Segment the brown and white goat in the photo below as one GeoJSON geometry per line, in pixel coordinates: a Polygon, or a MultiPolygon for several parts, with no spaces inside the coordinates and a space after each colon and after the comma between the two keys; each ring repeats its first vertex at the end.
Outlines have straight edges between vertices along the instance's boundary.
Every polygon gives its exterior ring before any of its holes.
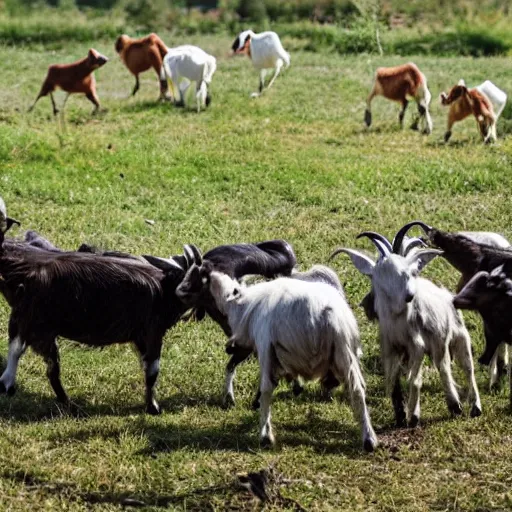
{"type": "Polygon", "coordinates": [[[403,65],[392,67],[382,67],[377,69],[372,89],[367,99],[367,105],[365,113],[365,123],[369,127],[372,121],[371,108],[371,102],[375,96],[382,96],[393,101],[397,101],[401,104],[402,108],[399,114],[399,122],[402,127],[406,109],[408,105],[408,98],[412,98],[416,101],[418,109],[418,116],[416,116],[411,127],[416,130],[420,121],[423,121],[423,132],[429,135],[432,131],[432,122],[429,110],[429,106],[431,99],[431,94],[427,86],[427,81],[425,76],[414,63],[408,63],[403,65]]]}
{"type": "Polygon", "coordinates": [[[160,99],[166,99],[169,97],[168,90],[168,83],[162,70],[163,59],[169,50],[157,34],[153,33],[143,38],[134,39],[124,34],[118,37],[115,44],[115,48],[121,59],[130,72],[135,76],[136,82],[131,95],[135,95],[139,89],[139,74],[153,68],[159,77],[160,85],[160,99]]]}
{"type": "Polygon", "coordinates": [[[452,128],[454,123],[462,120],[471,115],[475,116],[482,138],[485,143],[496,141],[496,118],[492,103],[487,96],[476,88],[468,89],[462,79],[458,84],[451,89],[448,94],[442,92],[440,96],[442,105],[449,106],[447,130],[444,138],[446,143],[450,139],[452,132],[452,128]]]}
{"type": "Polygon", "coordinates": [[[52,65],[48,68],[48,72],[40,91],[33,105],[29,108],[29,112],[33,109],[40,98],[49,94],[52,102],[54,116],[58,113],[54,99],[53,94],[56,88],[60,88],[68,93],[64,101],[63,108],[70,94],[75,93],[81,93],[86,95],[87,99],[93,103],[95,107],[93,114],[97,112],[100,106],[99,100],[96,91],[96,83],[93,71],[107,63],[109,59],[94,49],[90,49],[86,58],[70,64],[60,64],[52,65]]]}

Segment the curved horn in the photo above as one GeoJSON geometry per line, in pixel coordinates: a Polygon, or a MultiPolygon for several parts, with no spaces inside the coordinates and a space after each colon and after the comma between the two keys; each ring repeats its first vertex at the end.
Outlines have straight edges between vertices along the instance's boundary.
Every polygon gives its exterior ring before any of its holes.
{"type": "Polygon", "coordinates": [[[364,236],[368,237],[375,245],[379,251],[382,256],[384,257],[388,255],[392,252],[392,247],[390,241],[382,235],[378,233],[370,231],[364,231],[355,238],[358,239],[364,236]]]}
{"type": "Polygon", "coordinates": [[[427,244],[420,238],[414,237],[405,239],[405,237],[404,236],[404,241],[401,248],[401,253],[403,256],[407,256],[410,251],[415,248],[419,247],[426,248],[427,244]]]}
{"type": "Polygon", "coordinates": [[[198,266],[201,265],[202,261],[202,255],[200,250],[194,244],[190,244],[189,246],[192,252],[194,257],[194,261],[198,266]]]}
{"type": "Polygon", "coordinates": [[[400,252],[404,237],[411,228],[417,225],[421,227],[425,232],[428,235],[432,228],[432,227],[428,225],[421,221],[412,221],[403,226],[397,233],[393,241],[393,246],[392,248],[393,252],[399,254],[400,252]]]}

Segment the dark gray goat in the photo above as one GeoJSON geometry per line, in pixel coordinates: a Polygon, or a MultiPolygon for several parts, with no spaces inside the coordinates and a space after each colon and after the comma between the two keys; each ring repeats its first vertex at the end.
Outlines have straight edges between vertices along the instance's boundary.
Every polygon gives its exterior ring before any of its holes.
{"type": "MultiPolygon", "coordinates": [[[[508,277],[512,277],[512,250],[497,246],[496,240],[493,245],[489,245],[489,236],[485,239],[488,243],[481,243],[469,237],[472,233],[452,233],[439,230],[419,221],[415,221],[413,225],[417,225],[425,231],[431,244],[443,250],[443,257],[462,274],[456,290],[461,291],[479,271],[491,272],[498,267],[502,267],[501,273],[508,277]]],[[[502,342],[511,343],[512,339],[508,336],[502,339],[499,338],[504,335],[501,323],[492,315],[482,315],[486,345],[484,352],[479,359],[480,363],[489,365],[493,359],[498,347],[502,342]]],[[[494,233],[487,233],[487,235],[500,236],[494,233]]],[[[498,363],[498,367],[503,365],[498,363]]]]}
{"type": "MultiPolygon", "coordinates": [[[[509,274],[504,272],[504,266],[500,265],[491,271],[478,271],[454,298],[453,302],[456,308],[474,310],[479,312],[484,322],[487,345],[486,352],[496,350],[498,343],[505,342],[512,345],[512,318],[510,314],[512,307],[512,281],[509,274]]],[[[509,372],[509,395],[510,407],[512,410],[512,372],[509,372]]]]}
{"type": "MultiPolygon", "coordinates": [[[[68,404],[69,399],[61,384],[58,348],[55,339],[60,336],[91,346],[102,346],[118,343],[133,342],[141,356],[145,375],[146,393],[146,412],[158,415],[160,409],[154,397],[154,386],[158,377],[162,340],[167,330],[176,324],[187,308],[175,295],[176,288],[193,262],[190,258],[191,248],[187,246],[184,257],[185,265],[169,259],[164,270],[146,262],[130,258],[74,252],[58,252],[36,248],[18,251],[5,250],[2,245],[0,249],[0,289],[11,308],[9,323],[9,348],[6,368],[0,379],[0,391],[12,395],[15,391],[15,381],[18,362],[28,346],[45,358],[50,383],[59,401],[68,404]]],[[[0,218],[5,221],[5,209],[0,218]]]]}

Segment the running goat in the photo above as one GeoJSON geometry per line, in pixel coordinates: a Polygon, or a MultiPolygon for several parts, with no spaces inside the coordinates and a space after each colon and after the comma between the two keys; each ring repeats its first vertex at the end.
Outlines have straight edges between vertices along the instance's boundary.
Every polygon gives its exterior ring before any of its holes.
{"type": "Polygon", "coordinates": [[[257,97],[262,94],[265,88],[265,77],[268,69],[275,69],[274,75],[265,89],[270,89],[280,72],[283,64],[288,68],[290,64],[290,56],[284,49],[278,35],[274,32],[268,31],[256,35],[252,30],[247,30],[240,33],[232,44],[232,49],[235,54],[246,54],[251,60],[255,68],[260,70],[260,74],[259,93],[253,92],[251,97],[257,97]]]}
{"type": "MultiPolygon", "coordinates": [[[[367,236],[376,246],[381,256],[376,261],[356,250],[342,248],[335,251],[331,258],[342,252],[348,254],[358,270],[371,278],[375,309],[378,316],[381,355],[386,381],[386,388],[391,394],[397,426],[404,426],[407,418],[409,426],[416,427],[420,418],[420,392],[422,384],[422,368],[424,356],[429,354],[440,373],[449,410],[454,415],[462,414],[462,408],[452,375],[450,352],[454,355],[464,371],[469,385],[469,398],[471,405],[471,416],[480,416],[481,404],[474,374],[470,338],[461,315],[455,309],[449,292],[418,276],[423,267],[442,251],[427,249],[411,251],[404,257],[389,250],[390,243],[385,237],[373,232],[363,232],[358,237],[367,236]],[[409,385],[408,413],[406,418],[400,381],[401,363],[407,364],[407,374],[409,385]]],[[[412,225],[407,224],[397,234],[395,241],[397,248],[402,245],[401,239],[412,225]]]]}

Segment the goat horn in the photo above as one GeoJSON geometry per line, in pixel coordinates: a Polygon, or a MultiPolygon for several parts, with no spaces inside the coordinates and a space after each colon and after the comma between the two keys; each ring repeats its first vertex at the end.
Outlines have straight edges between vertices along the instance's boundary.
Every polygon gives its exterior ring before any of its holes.
{"type": "Polygon", "coordinates": [[[408,253],[413,249],[417,247],[427,247],[427,244],[420,238],[415,238],[409,238],[406,242],[402,244],[403,246],[402,248],[401,246],[403,256],[407,256],[408,253]]]}
{"type": "Polygon", "coordinates": [[[358,239],[365,236],[369,238],[374,244],[377,248],[382,256],[384,257],[392,252],[392,247],[390,241],[382,235],[378,233],[370,231],[366,231],[359,234],[355,239],[358,239]]]}
{"type": "Polygon", "coordinates": [[[194,244],[190,244],[189,246],[192,252],[194,257],[194,261],[197,265],[201,265],[202,261],[202,255],[200,250],[194,244]]]}
{"type": "Polygon", "coordinates": [[[392,250],[395,253],[399,254],[402,246],[403,240],[408,231],[414,226],[419,226],[426,232],[427,236],[432,229],[432,227],[428,225],[421,221],[412,221],[403,226],[397,233],[393,241],[393,245],[392,250]]]}

